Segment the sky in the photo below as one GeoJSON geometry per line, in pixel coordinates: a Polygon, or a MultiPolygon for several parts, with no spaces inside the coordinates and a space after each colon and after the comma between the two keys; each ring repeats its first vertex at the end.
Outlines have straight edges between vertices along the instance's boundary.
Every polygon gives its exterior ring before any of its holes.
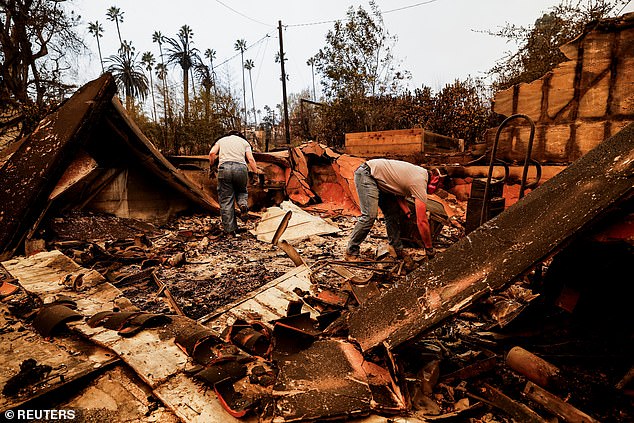
{"type": "MultiPolygon", "coordinates": [[[[282,102],[280,67],[274,60],[279,48],[278,22],[283,23],[282,37],[286,59],[287,91],[288,95],[306,90],[312,94],[312,72],[306,61],[324,46],[326,33],[333,28],[333,21],[345,19],[348,8],[361,6],[369,11],[369,3],[334,0],[177,0],[74,0],[74,11],[82,16],[83,23],[80,28],[92,53],[82,61],[79,74],[81,83],[97,78],[101,72],[95,38],[87,32],[88,22],[99,21],[105,31],[100,41],[103,57],[116,54],[119,44],[115,23],[107,19],[106,10],[114,5],[123,11],[123,21],[120,25],[122,39],[130,40],[138,53],[149,51],[159,58],[158,44],[152,42],[152,35],[156,30],[169,37],[175,38],[180,26],[187,25],[193,30],[194,45],[201,53],[208,49],[216,50],[215,66],[217,75],[230,86],[237,97],[242,98],[241,56],[233,49],[237,39],[244,39],[248,47],[243,58],[254,60],[252,79],[256,111],[267,105],[274,107],[282,102]]],[[[407,86],[412,89],[426,85],[437,91],[448,83],[469,77],[484,77],[487,70],[508,52],[517,50],[515,45],[485,33],[501,28],[507,23],[528,27],[561,0],[376,0],[389,33],[398,37],[393,53],[403,69],[408,70],[412,77],[407,86]]],[[[245,73],[248,109],[252,108],[248,73],[245,73]]],[[[171,72],[175,84],[181,79],[179,67],[171,72]]],[[[318,100],[320,95],[319,76],[314,75],[318,100]]],[[[622,12],[634,12],[634,5],[631,1],[622,12]]]]}

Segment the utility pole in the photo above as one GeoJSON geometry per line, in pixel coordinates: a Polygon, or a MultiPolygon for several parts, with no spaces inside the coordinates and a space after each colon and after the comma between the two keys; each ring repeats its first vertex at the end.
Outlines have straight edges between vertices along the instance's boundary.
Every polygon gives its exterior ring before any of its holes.
{"type": "Polygon", "coordinates": [[[278,25],[280,48],[280,53],[281,73],[283,96],[284,115],[285,129],[285,134],[286,144],[290,145],[290,133],[288,113],[288,109],[286,87],[286,77],[284,64],[285,60],[283,47],[282,28],[281,20],[279,20],[278,25]]]}

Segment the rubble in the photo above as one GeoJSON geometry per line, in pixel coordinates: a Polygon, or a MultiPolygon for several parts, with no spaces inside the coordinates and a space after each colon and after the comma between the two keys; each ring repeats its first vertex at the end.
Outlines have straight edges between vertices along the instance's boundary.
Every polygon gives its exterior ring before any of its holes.
{"type": "Polygon", "coordinates": [[[234,237],[221,233],[213,184],[207,174],[207,156],[164,158],[140,132],[113,95],[112,80],[106,75],[86,86],[18,146],[1,171],[13,185],[0,189],[1,254],[0,354],[2,358],[0,410],[72,407],[80,417],[116,421],[273,422],[347,420],[367,423],[441,421],[629,421],[634,417],[630,304],[633,288],[623,276],[632,273],[632,159],[634,126],[628,126],[565,169],[558,165],[546,182],[493,219],[465,236],[466,188],[481,169],[447,166],[456,183],[430,197],[429,207],[436,257],[421,252],[415,224],[404,220],[402,230],[407,246],[403,260],[390,253],[381,219],[372,229],[358,263],[343,261],[346,242],[359,212],[353,173],[363,159],[339,153],[314,141],[281,152],[255,154],[265,176],[250,183],[250,214],[234,237]],[[36,164],[43,166],[31,181],[24,178],[36,164]],[[107,150],[105,139],[114,142],[121,157],[107,150]]]}

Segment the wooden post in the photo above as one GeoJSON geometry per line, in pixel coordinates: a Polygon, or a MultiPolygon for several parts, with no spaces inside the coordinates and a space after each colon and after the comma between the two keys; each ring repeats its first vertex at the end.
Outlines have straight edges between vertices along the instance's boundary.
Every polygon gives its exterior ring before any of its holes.
{"type": "Polygon", "coordinates": [[[523,375],[531,381],[543,387],[555,386],[556,387],[560,386],[561,377],[559,368],[524,349],[516,346],[510,350],[505,359],[506,365],[517,372],[523,375]]]}
{"type": "Polygon", "coordinates": [[[287,96],[286,87],[286,83],[285,64],[284,66],[285,59],[283,45],[282,26],[281,19],[278,23],[278,27],[280,48],[279,56],[280,56],[283,97],[284,116],[285,128],[285,136],[286,144],[290,146],[290,132],[288,112],[287,96]]]}

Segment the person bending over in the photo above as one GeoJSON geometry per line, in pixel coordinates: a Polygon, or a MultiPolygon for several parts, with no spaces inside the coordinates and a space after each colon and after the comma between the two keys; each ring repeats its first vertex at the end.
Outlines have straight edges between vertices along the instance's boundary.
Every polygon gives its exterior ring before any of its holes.
{"type": "Polygon", "coordinates": [[[436,188],[440,177],[434,174],[430,179],[429,172],[424,168],[404,161],[385,159],[373,159],[365,162],[355,171],[354,179],[361,209],[361,214],[350,236],[345,256],[346,260],[359,260],[360,245],[365,239],[373,226],[380,208],[384,214],[389,244],[394,248],[398,257],[402,257],[403,245],[400,238],[399,219],[401,210],[409,212],[405,199],[407,197],[413,197],[415,206],[417,227],[426,250],[426,254],[430,257],[434,256],[429,220],[428,222],[426,202],[429,187],[431,194],[436,188]]]}

